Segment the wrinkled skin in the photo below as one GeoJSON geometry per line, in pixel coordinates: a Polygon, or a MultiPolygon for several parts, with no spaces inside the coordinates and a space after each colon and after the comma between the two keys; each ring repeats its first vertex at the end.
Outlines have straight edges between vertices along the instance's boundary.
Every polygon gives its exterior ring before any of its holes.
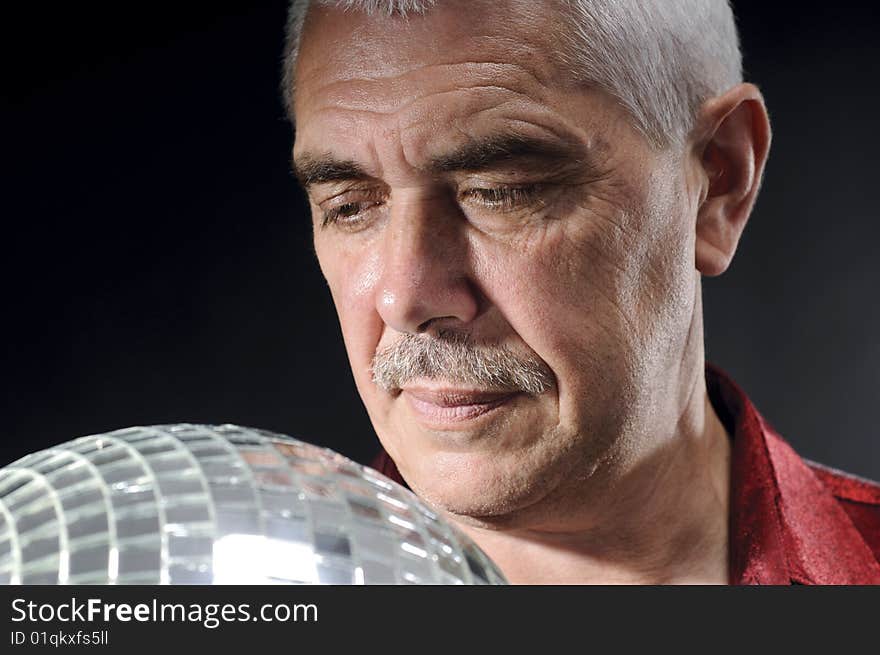
{"type": "MultiPolygon", "coordinates": [[[[706,141],[662,149],[653,148],[609,95],[570,80],[555,59],[552,35],[561,28],[554,14],[528,15],[534,3],[510,2],[502,13],[473,3],[450,2],[410,22],[320,8],[309,11],[297,68],[295,164],[303,174],[315,160],[355,163],[362,174],[305,180],[313,212],[315,249],[337,309],[356,384],[380,440],[413,490],[469,530],[513,579],[542,580],[508,561],[502,534],[611,559],[603,547],[612,542],[623,560],[645,555],[655,570],[668,564],[658,549],[637,542],[673,524],[682,511],[710,524],[714,572],[719,577],[726,531],[727,440],[706,398],[699,274],[721,272],[732,256],[744,218],[731,230],[700,214],[735,204],[723,194],[737,184],[740,168],[726,174],[730,183],[713,197],[713,164],[723,170],[729,156],[704,150],[706,141]],[[552,388],[541,394],[519,394],[492,411],[459,421],[421,415],[400,391],[381,390],[371,379],[370,364],[376,352],[407,333],[435,337],[444,330],[467,334],[474,341],[538,358],[552,371],[552,388]],[[549,143],[551,153],[524,154],[467,171],[438,164],[472,143],[510,134],[549,143]],[[666,500],[632,526],[635,517],[662,497],[666,500]],[[694,489],[702,499],[691,507],[694,489]]],[[[726,105],[706,114],[707,135],[730,113],[726,105]]],[[[457,386],[430,379],[425,388],[457,386]]],[[[752,202],[742,190],[746,217],[752,202]]],[[[701,532],[689,523],[682,533],[701,532]]]]}

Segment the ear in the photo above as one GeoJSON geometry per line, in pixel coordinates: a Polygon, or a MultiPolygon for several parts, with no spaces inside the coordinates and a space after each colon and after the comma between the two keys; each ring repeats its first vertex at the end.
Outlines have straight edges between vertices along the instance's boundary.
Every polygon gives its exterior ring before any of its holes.
{"type": "Polygon", "coordinates": [[[771,133],[767,111],[760,91],[753,84],[739,84],[722,95],[708,101],[703,105],[693,134],[694,154],[702,186],[701,203],[697,213],[696,232],[696,267],[704,276],[717,276],[725,271],[732,260],[755,201],[769,150],[771,133]]]}

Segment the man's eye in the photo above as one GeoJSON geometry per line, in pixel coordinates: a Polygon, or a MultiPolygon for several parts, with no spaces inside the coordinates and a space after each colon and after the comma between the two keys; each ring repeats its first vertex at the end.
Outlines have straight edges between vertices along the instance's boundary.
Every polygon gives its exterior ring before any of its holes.
{"type": "Polygon", "coordinates": [[[532,206],[539,198],[539,185],[528,185],[526,186],[511,186],[484,188],[473,188],[464,190],[461,195],[464,202],[499,211],[513,211],[532,206]]]}
{"type": "Polygon", "coordinates": [[[382,203],[376,200],[366,200],[362,201],[352,201],[342,202],[328,208],[323,211],[321,224],[323,228],[331,225],[337,225],[347,227],[354,227],[365,219],[367,214],[373,209],[382,203]]]}

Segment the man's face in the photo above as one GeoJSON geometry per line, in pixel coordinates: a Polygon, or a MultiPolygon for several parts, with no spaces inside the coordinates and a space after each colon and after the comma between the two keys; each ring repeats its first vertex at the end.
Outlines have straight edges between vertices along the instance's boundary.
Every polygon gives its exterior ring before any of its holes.
{"type": "Polygon", "coordinates": [[[380,440],[414,490],[430,502],[458,514],[487,518],[527,509],[608,467],[631,468],[651,445],[642,439],[650,418],[666,407],[667,382],[685,347],[694,312],[694,194],[689,191],[680,153],[653,150],[608,94],[575,83],[556,59],[554,37],[563,27],[559,18],[529,2],[445,2],[427,14],[407,21],[320,8],[310,10],[297,67],[295,164],[309,191],[316,252],[337,309],[355,381],[380,440]],[[440,359],[448,369],[411,367],[431,350],[452,343],[465,357],[440,359]],[[507,369],[533,372],[541,388],[527,391],[507,369]],[[382,386],[373,380],[373,362],[393,372],[382,386]],[[483,376],[462,372],[468,354],[483,367],[483,376]],[[409,360],[387,350],[404,343],[409,360]]]}

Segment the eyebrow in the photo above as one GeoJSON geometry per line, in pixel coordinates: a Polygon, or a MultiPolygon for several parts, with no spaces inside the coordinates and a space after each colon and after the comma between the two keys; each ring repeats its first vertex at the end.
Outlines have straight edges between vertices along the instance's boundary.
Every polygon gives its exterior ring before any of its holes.
{"type": "MultiPolygon", "coordinates": [[[[473,140],[449,153],[433,157],[422,170],[433,174],[463,171],[469,172],[495,169],[506,165],[527,163],[544,167],[556,167],[566,164],[587,164],[586,151],[583,145],[573,140],[564,140],[536,137],[513,133],[503,133],[473,140]]],[[[305,190],[317,184],[341,181],[376,180],[363,167],[353,160],[338,159],[329,152],[321,155],[305,154],[292,164],[293,173],[305,190]]]]}
{"type": "Polygon", "coordinates": [[[308,189],[311,185],[340,181],[361,180],[374,179],[358,164],[351,160],[340,160],[329,154],[318,156],[306,154],[302,156],[299,160],[292,163],[292,172],[303,188],[308,189]]]}
{"type": "Polygon", "coordinates": [[[550,164],[573,163],[584,160],[584,148],[577,142],[535,137],[514,133],[504,133],[477,139],[452,152],[432,159],[428,169],[439,173],[486,170],[516,163],[535,163],[550,164]]]}

